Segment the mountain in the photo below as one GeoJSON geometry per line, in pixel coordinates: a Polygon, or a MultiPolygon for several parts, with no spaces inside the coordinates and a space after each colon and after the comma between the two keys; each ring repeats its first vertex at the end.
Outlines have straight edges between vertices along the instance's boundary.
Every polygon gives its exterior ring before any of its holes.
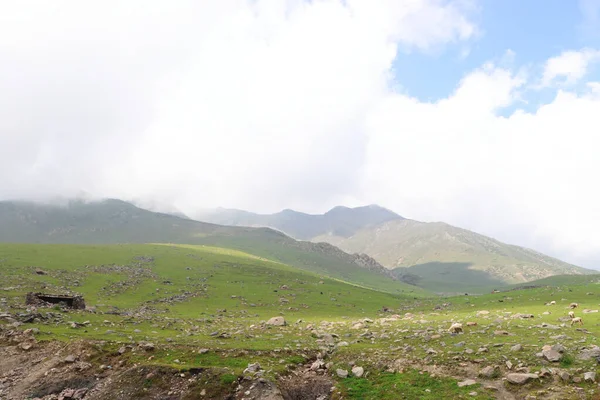
{"type": "Polygon", "coordinates": [[[241,210],[219,208],[203,212],[196,216],[199,220],[222,225],[257,227],[268,227],[276,229],[300,240],[308,240],[321,235],[330,235],[344,237],[349,237],[361,229],[388,221],[395,220],[403,220],[401,216],[389,210],[377,205],[370,205],[353,208],[338,206],[323,214],[307,214],[287,209],[274,214],[258,214],[241,210]]]}
{"type": "Polygon", "coordinates": [[[261,257],[291,265],[298,268],[367,287],[393,293],[422,291],[396,279],[392,272],[383,267],[365,254],[348,254],[330,244],[295,240],[278,231],[267,228],[233,227],[180,218],[174,215],[149,211],[120,200],[109,199],[95,202],[74,200],[55,205],[26,202],[0,201],[0,242],[25,243],[105,244],[118,243],[162,243],[201,244],[238,249],[261,257]]]}
{"type": "Polygon", "coordinates": [[[500,286],[510,283],[526,282],[555,275],[578,275],[598,272],[578,267],[529,249],[504,243],[486,236],[440,222],[428,223],[405,219],[397,219],[359,230],[350,237],[323,235],[311,239],[315,241],[326,241],[346,251],[366,253],[388,268],[393,269],[402,280],[433,290],[441,289],[455,291],[463,291],[475,288],[500,286]]]}

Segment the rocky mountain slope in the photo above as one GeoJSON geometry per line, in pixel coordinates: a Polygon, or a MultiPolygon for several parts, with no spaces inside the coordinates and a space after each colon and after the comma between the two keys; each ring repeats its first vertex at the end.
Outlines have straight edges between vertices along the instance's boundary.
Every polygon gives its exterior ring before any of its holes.
{"type": "MultiPolygon", "coordinates": [[[[346,238],[338,236],[326,235],[315,237],[313,241],[325,241],[350,252],[363,252],[371,256],[388,268],[411,267],[399,273],[411,273],[431,280],[439,271],[439,281],[447,280],[452,271],[476,271],[486,273],[490,279],[489,284],[511,283],[523,282],[555,275],[593,273],[593,271],[578,267],[529,249],[504,243],[480,234],[439,222],[427,223],[404,219],[385,222],[376,226],[360,230],[350,237],[346,238]]],[[[460,281],[469,280],[468,274],[461,274],[460,281]]],[[[474,273],[472,277],[481,275],[474,273]]]]}
{"type": "Polygon", "coordinates": [[[504,243],[485,236],[440,222],[427,223],[406,219],[391,211],[376,205],[356,208],[337,207],[322,215],[311,215],[289,210],[269,215],[256,214],[245,211],[220,209],[204,214],[205,220],[235,226],[271,226],[292,236],[315,242],[327,242],[347,252],[367,254],[389,269],[401,268],[393,272],[401,280],[436,291],[463,291],[529,281],[555,275],[595,273],[529,249],[504,243]]]}

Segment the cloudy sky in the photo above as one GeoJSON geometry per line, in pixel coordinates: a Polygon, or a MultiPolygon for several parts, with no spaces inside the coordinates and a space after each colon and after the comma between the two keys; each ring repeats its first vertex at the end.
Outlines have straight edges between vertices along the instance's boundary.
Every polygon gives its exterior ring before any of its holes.
{"type": "Polygon", "coordinates": [[[513,243],[528,246],[577,264],[600,268],[600,9],[600,1],[528,0],[286,0],[122,1],[109,4],[99,1],[0,1],[0,199],[87,195],[169,204],[191,215],[200,208],[220,206],[270,212],[291,208],[307,212],[323,212],[335,205],[381,204],[409,218],[428,221],[441,220],[513,243]]]}

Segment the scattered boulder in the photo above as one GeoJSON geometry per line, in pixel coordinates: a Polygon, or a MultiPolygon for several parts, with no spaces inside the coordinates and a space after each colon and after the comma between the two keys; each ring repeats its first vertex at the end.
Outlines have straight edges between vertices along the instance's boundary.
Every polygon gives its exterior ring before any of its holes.
{"type": "Polygon", "coordinates": [[[484,367],[479,373],[480,376],[486,378],[493,378],[496,373],[496,368],[493,366],[486,366],[488,367],[484,367]]]}
{"type": "Polygon", "coordinates": [[[471,386],[477,384],[477,381],[476,381],[472,379],[467,379],[463,381],[457,383],[458,387],[466,387],[471,386]]]}
{"type": "Polygon", "coordinates": [[[249,373],[255,373],[261,370],[261,367],[259,363],[250,363],[247,368],[243,371],[244,374],[249,373]]]}
{"type": "Polygon", "coordinates": [[[563,382],[569,382],[569,381],[571,377],[569,373],[567,371],[561,370],[558,374],[558,375],[563,382]]]}
{"type": "Polygon", "coordinates": [[[336,372],[337,376],[341,378],[347,378],[348,376],[348,371],[343,369],[337,369],[336,372]]]}
{"type": "Polygon", "coordinates": [[[66,356],[63,361],[66,363],[73,363],[75,362],[77,358],[76,356],[71,354],[71,355],[66,356]]]}
{"type": "Polygon", "coordinates": [[[284,318],[280,316],[279,316],[269,319],[266,323],[267,325],[276,326],[286,326],[287,324],[284,318]]]}
{"type": "Polygon", "coordinates": [[[514,344],[510,349],[510,351],[514,352],[518,352],[523,350],[523,346],[520,344],[514,344]]]}
{"type": "Polygon", "coordinates": [[[561,354],[557,351],[551,348],[542,351],[542,354],[545,359],[551,362],[557,362],[561,360],[562,358],[562,354],[561,354]]]}
{"type": "Polygon", "coordinates": [[[537,374],[527,373],[511,373],[506,376],[507,381],[512,384],[521,385],[526,383],[532,379],[537,379],[539,378],[537,374]]]}
{"type": "Polygon", "coordinates": [[[597,358],[600,357],[600,347],[594,345],[589,348],[583,349],[577,357],[581,360],[589,360],[593,358],[597,358]]]}
{"type": "Polygon", "coordinates": [[[352,369],[352,373],[355,377],[359,378],[363,376],[364,372],[364,368],[359,366],[354,366],[352,369]]]}
{"type": "Polygon", "coordinates": [[[584,375],[584,381],[589,382],[595,382],[596,380],[596,372],[594,371],[590,371],[592,372],[585,372],[584,375]]]}

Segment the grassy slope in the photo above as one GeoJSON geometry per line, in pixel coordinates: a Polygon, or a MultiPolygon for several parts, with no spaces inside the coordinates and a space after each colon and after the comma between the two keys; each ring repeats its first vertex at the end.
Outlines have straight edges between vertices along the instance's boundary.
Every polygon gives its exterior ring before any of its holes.
{"type": "Polygon", "coordinates": [[[116,307],[123,309],[138,307],[142,302],[165,298],[189,291],[200,295],[184,302],[168,305],[157,303],[157,308],[169,308],[170,315],[177,317],[198,317],[217,313],[217,309],[226,309],[231,313],[249,312],[258,320],[285,313],[289,318],[314,317],[342,314],[352,316],[371,313],[385,305],[391,305],[400,299],[389,294],[370,290],[302,271],[286,265],[266,260],[234,250],[192,245],[56,245],[0,244],[0,267],[3,278],[3,286],[16,288],[9,291],[10,295],[22,298],[29,290],[56,291],[73,291],[84,295],[88,304],[106,310],[116,307]],[[136,275],[132,270],[137,267],[145,269],[153,275],[136,275]],[[136,260],[138,256],[154,258],[153,262],[147,263],[136,260]],[[42,268],[48,275],[34,274],[35,267],[42,268]],[[291,290],[279,291],[280,285],[288,285],[291,290]],[[106,270],[94,271],[93,266],[105,266],[106,270]],[[282,296],[288,298],[289,303],[280,303],[282,296]],[[127,267],[121,270],[114,269],[114,265],[127,267]],[[244,301],[230,296],[244,297],[244,301]],[[295,306],[296,311],[287,310],[295,306]],[[134,282],[128,287],[127,282],[134,282]]]}
{"type": "Polygon", "coordinates": [[[332,246],[325,246],[307,242],[298,242],[285,235],[271,229],[259,228],[227,227],[180,218],[170,215],[151,212],[117,200],[108,200],[94,203],[72,202],[69,207],[53,207],[31,203],[0,202],[0,242],[91,244],[89,243],[170,243],[203,244],[237,249],[288,264],[304,270],[323,274],[369,287],[394,293],[423,291],[391,279],[383,274],[364,269],[354,263],[353,257],[332,246]]]}
{"type": "Polygon", "coordinates": [[[365,252],[387,267],[412,267],[406,272],[423,277],[419,285],[436,290],[467,290],[477,286],[498,284],[523,282],[558,274],[579,274],[594,273],[592,271],[577,267],[528,249],[503,243],[476,233],[441,223],[425,223],[408,220],[400,220],[387,222],[376,227],[365,229],[347,239],[329,236],[316,237],[315,241],[323,240],[350,252],[365,252]],[[458,272],[448,281],[448,271],[458,272]],[[466,269],[482,272],[472,274],[464,273],[466,269]]]}
{"type": "MultiPolygon", "coordinates": [[[[166,365],[182,368],[220,366],[238,375],[249,362],[259,361],[266,370],[281,372],[288,363],[303,362],[305,354],[317,351],[320,344],[310,335],[309,324],[316,326],[318,331],[335,333],[350,346],[338,348],[329,358],[335,367],[348,368],[348,362],[358,360],[370,374],[364,378],[350,378],[337,381],[338,391],[347,399],[399,398],[416,399],[444,396],[451,398],[492,398],[492,394],[477,386],[460,389],[451,381],[417,373],[391,374],[383,370],[405,368],[412,363],[448,368],[460,377],[462,365],[472,365],[477,370],[487,365],[499,365],[503,375],[509,372],[504,366],[507,359],[515,365],[522,363],[535,372],[543,366],[536,354],[544,344],[562,343],[567,349],[565,360],[551,366],[568,369],[577,376],[596,367],[596,360],[582,361],[575,357],[583,346],[598,344],[600,313],[582,314],[583,308],[597,309],[600,298],[599,278],[552,277],[545,281],[562,285],[475,296],[460,296],[441,299],[414,299],[353,287],[335,280],[325,279],[292,268],[227,249],[158,245],[124,245],[98,246],[1,244],[0,249],[0,270],[2,274],[2,296],[8,301],[0,304],[0,311],[23,312],[23,295],[30,290],[56,291],[70,289],[84,294],[89,305],[97,305],[99,311],[107,311],[116,306],[127,314],[119,315],[74,312],[64,313],[66,323],[26,324],[21,328],[39,327],[38,339],[62,339],[85,338],[107,340],[106,348],[114,350],[123,344],[151,340],[159,345],[151,362],[146,354],[127,353],[123,359],[133,362],[166,365]],[[581,303],[576,313],[583,316],[588,333],[560,323],[557,319],[565,316],[569,302],[581,303]],[[252,328],[260,321],[282,313],[291,323],[289,327],[266,329],[252,328]],[[93,270],[103,264],[107,268],[115,265],[129,265],[150,271],[155,275],[138,279],[131,271],[93,270]],[[377,319],[384,304],[402,315],[409,310],[415,317],[384,322],[377,319]],[[186,290],[200,294],[182,302],[144,304],[145,301],[168,297],[186,290]],[[479,326],[466,328],[465,334],[450,336],[445,329],[453,322],[475,321],[479,326]],[[377,320],[364,329],[351,329],[352,325],[363,316],[377,320]],[[92,322],[88,328],[70,329],[68,320],[92,322]],[[534,313],[534,319],[511,319],[514,313],[534,313]],[[230,340],[208,335],[214,331],[231,333],[230,340]],[[524,351],[515,353],[507,350],[515,343],[523,344],[524,351]],[[507,330],[512,336],[495,336],[495,330],[507,330]],[[212,351],[203,355],[193,352],[202,346],[212,351]],[[43,268],[49,275],[35,275],[35,267],[43,268]],[[361,334],[368,331],[375,335],[374,339],[363,339],[361,334]],[[139,256],[154,257],[153,263],[140,260],[139,256]],[[480,346],[487,346],[488,352],[476,353],[480,346]],[[489,315],[477,315],[479,310],[489,310],[489,315]],[[438,354],[428,356],[427,349],[434,349],[438,354]],[[553,324],[556,328],[543,328],[542,323],[553,324]],[[544,306],[551,300],[558,302],[555,306],[544,306]],[[290,290],[280,290],[282,284],[288,285],[290,290]],[[436,333],[442,335],[437,340],[430,337],[436,333]],[[467,396],[470,391],[477,391],[477,396],[467,396]],[[551,339],[555,335],[566,335],[561,339],[551,339]],[[465,349],[476,350],[473,354],[466,353],[465,349]],[[402,349],[412,345],[412,352],[402,349]]],[[[540,389],[539,383],[524,387],[507,387],[520,392],[519,399],[540,389]]],[[[598,389],[596,385],[580,383],[587,392],[598,389]]],[[[568,385],[559,385],[556,390],[568,390],[568,385]]],[[[559,398],[574,398],[563,393],[559,398]]]]}

